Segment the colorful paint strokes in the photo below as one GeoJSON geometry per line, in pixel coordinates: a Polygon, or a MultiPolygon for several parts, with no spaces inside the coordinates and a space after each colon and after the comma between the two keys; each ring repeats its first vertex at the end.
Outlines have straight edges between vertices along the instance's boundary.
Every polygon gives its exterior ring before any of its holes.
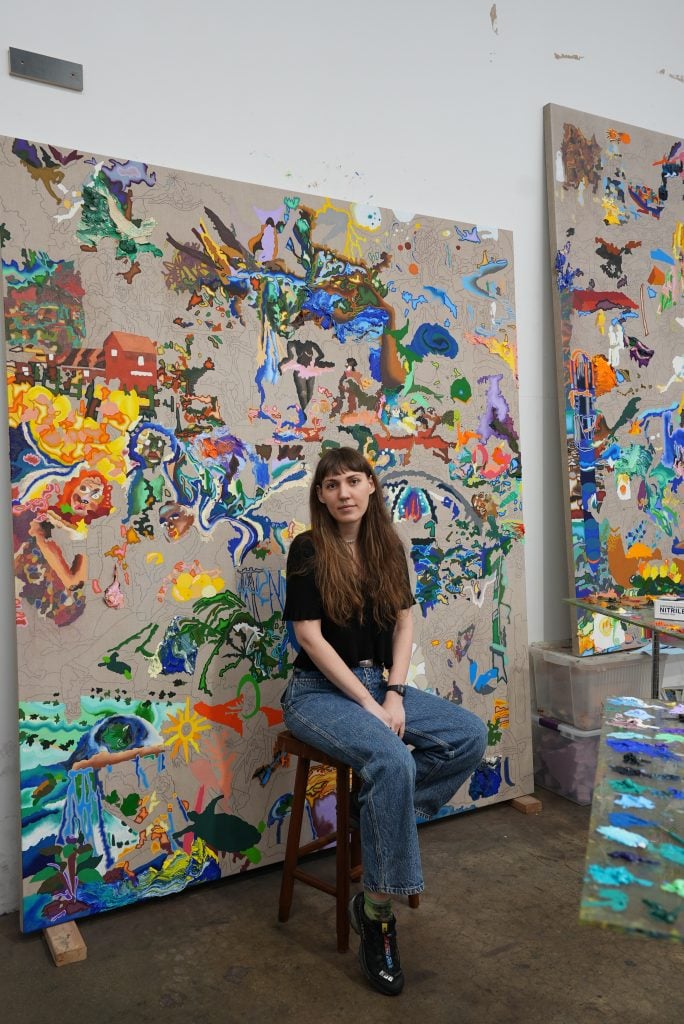
{"type": "MultiPolygon", "coordinates": [[[[352,444],[372,460],[407,548],[417,597],[415,645],[408,682],[473,709],[488,724],[488,757],[443,814],[529,792],[532,780],[525,674],[526,644],[514,285],[511,234],[424,216],[405,221],[390,210],[210,178],[18,139],[0,139],[0,225],[8,393],[20,710],[24,930],[97,913],[282,859],[291,803],[292,767],[273,747],[282,719],[279,702],[294,656],[283,618],[285,556],[292,538],[306,527],[310,469],[326,447],[352,444]]],[[[334,817],[334,779],[321,772],[310,779],[305,830],[324,835],[334,817]]]]}
{"type": "Polygon", "coordinates": [[[676,707],[661,701],[632,699],[631,720],[621,724],[623,701],[611,698],[606,702],[593,800],[580,919],[585,922],[634,931],[658,938],[684,939],[684,749],[684,734],[676,707]],[[656,769],[663,756],[662,738],[667,735],[670,751],[668,766],[674,770],[665,775],[656,769]],[[623,778],[620,768],[630,768],[630,778],[623,778]]]}
{"type": "MultiPolygon", "coordinates": [[[[684,455],[684,141],[549,104],[545,109],[547,175],[554,285],[554,308],[567,520],[570,594],[579,598],[649,605],[654,597],[681,595],[684,577],[683,501],[684,455]]],[[[591,655],[630,646],[641,638],[640,630],[607,616],[578,609],[574,653],[591,655]]]]}

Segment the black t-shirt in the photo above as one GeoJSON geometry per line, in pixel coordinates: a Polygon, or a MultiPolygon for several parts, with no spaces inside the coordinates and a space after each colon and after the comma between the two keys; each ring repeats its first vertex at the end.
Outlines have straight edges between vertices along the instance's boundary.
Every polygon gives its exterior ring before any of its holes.
{"type": "MultiPolygon", "coordinates": [[[[322,636],[328,641],[348,666],[355,667],[363,660],[370,660],[389,669],[393,664],[392,643],[394,623],[382,628],[378,626],[374,618],[372,604],[369,599],[365,604],[363,622],[354,620],[344,625],[335,624],[325,615],[322,599],[315,580],[313,567],[303,573],[297,571],[315,554],[310,530],[297,536],[292,542],[288,556],[286,573],[287,577],[286,600],[282,618],[289,621],[320,620],[322,636]]],[[[294,661],[295,667],[304,670],[312,670],[316,667],[302,648],[294,661]]]]}

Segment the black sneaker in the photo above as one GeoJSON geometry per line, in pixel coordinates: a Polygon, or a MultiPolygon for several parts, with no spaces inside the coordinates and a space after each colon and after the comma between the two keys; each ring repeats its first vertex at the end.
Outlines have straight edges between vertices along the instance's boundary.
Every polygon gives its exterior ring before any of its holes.
{"type": "Polygon", "coordinates": [[[359,959],[365,974],[371,985],[384,994],[399,995],[404,985],[404,976],[401,969],[396,934],[396,921],[394,914],[389,921],[373,921],[366,916],[364,908],[364,892],[359,892],[351,901],[349,907],[350,923],[361,939],[359,950],[359,959]]]}

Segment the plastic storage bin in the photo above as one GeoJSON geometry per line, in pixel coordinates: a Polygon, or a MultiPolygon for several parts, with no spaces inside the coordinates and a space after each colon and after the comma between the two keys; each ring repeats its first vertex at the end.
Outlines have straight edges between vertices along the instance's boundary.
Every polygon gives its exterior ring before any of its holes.
{"type": "Polygon", "coordinates": [[[556,793],[581,805],[590,805],[593,793],[601,733],[601,729],[582,731],[570,725],[532,715],[532,729],[534,776],[536,785],[556,793]]]}
{"type": "Polygon", "coordinates": [[[530,671],[533,712],[568,723],[582,730],[600,729],[602,711],[606,698],[623,694],[649,699],[651,684],[651,660],[639,651],[621,652],[580,658],[572,654],[568,643],[534,643],[530,645],[530,671]]]}
{"type": "Polygon", "coordinates": [[[684,698],[684,648],[665,650],[661,648],[659,662],[659,686],[661,698],[667,701],[682,702],[684,698]]]}

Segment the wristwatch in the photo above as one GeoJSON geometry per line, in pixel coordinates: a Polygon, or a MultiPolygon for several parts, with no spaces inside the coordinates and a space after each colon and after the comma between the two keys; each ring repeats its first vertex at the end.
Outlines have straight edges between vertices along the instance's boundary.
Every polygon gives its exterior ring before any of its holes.
{"type": "Polygon", "coordinates": [[[407,684],[393,684],[386,687],[387,692],[394,692],[399,694],[403,698],[405,695],[408,688],[407,684]]]}

